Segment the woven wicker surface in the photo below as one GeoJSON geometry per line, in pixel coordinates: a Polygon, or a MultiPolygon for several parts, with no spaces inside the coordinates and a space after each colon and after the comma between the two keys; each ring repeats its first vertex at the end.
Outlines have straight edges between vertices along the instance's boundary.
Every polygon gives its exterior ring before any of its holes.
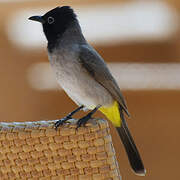
{"type": "Polygon", "coordinates": [[[18,179],[37,179],[44,180],[48,179],[57,180],[99,180],[103,179],[108,180],[112,179],[115,180],[120,180],[120,175],[118,165],[116,159],[115,154],[107,121],[94,119],[89,121],[85,127],[80,127],[77,131],[76,129],[75,120],[72,120],[68,123],[60,127],[57,131],[53,128],[55,121],[22,122],[6,123],[0,123],[0,179],[5,180],[18,179]]]}

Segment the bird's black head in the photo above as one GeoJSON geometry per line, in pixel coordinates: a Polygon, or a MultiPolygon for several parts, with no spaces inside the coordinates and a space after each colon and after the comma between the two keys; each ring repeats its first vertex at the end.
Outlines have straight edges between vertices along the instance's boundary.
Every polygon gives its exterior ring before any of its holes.
{"type": "Polygon", "coordinates": [[[43,29],[44,32],[48,41],[48,43],[55,43],[57,39],[59,39],[68,27],[73,21],[77,21],[76,16],[76,15],[71,7],[67,6],[63,6],[61,7],[57,7],[49,11],[45,14],[42,16],[33,16],[28,19],[32,20],[37,21],[42,23],[43,29]]]}

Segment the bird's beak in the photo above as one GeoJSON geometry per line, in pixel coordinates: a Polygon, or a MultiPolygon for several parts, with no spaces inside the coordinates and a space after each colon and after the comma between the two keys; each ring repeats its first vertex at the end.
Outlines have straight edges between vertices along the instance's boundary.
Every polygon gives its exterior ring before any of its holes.
{"type": "Polygon", "coordinates": [[[42,24],[46,22],[45,21],[42,17],[43,16],[32,16],[27,19],[35,21],[42,23],[42,24]]]}

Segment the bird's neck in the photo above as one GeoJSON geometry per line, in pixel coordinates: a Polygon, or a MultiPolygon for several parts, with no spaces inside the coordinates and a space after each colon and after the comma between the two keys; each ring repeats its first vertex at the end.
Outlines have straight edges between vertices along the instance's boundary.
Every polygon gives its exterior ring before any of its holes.
{"type": "Polygon", "coordinates": [[[84,44],[86,41],[82,33],[79,23],[75,21],[73,21],[64,32],[65,33],[59,34],[57,34],[57,37],[52,41],[48,41],[48,50],[50,53],[54,51],[57,48],[59,48],[67,46],[74,44],[84,44]]]}

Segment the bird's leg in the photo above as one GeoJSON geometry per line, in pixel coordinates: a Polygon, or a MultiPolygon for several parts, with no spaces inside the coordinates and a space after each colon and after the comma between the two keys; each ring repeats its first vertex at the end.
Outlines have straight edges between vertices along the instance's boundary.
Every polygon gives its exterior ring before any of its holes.
{"type": "Polygon", "coordinates": [[[67,121],[67,120],[72,119],[72,115],[73,115],[82,109],[84,106],[83,105],[79,107],[70,113],[65,117],[59,120],[55,123],[55,129],[57,130],[58,127],[67,121]]]}
{"type": "Polygon", "coordinates": [[[102,106],[99,105],[97,106],[90,112],[85,116],[78,120],[77,124],[77,128],[75,129],[77,129],[81,126],[83,125],[84,127],[85,125],[90,118],[91,120],[92,115],[102,106]]]}

